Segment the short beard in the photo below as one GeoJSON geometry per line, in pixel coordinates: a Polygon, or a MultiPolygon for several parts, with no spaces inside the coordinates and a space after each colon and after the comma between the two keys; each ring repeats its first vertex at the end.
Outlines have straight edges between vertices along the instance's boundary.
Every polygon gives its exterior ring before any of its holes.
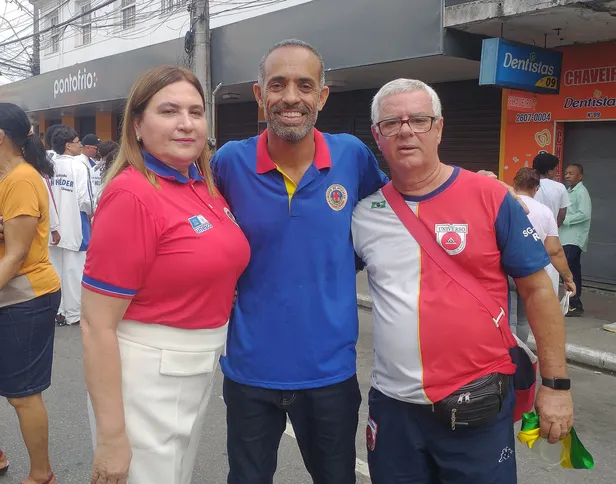
{"type": "Polygon", "coordinates": [[[275,116],[276,112],[273,107],[272,112],[265,112],[265,118],[268,128],[272,130],[275,135],[284,140],[290,142],[297,142],[305,138],[311,131],[314,127],[317,121],[318,111],[311,112],[309,111],[303,113],[306,118],[306,123],[299,126],[286,126],[280,122],[278,118],[275,116]]]}

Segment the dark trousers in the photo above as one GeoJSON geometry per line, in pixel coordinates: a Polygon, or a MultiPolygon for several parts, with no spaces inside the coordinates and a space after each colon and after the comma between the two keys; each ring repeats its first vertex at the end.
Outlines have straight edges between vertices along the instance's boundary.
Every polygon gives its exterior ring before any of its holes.
{"type": "Polygon", "coordinates": [[[578,309],[583,309],[583,305],[581,300],[582,288],[581,258],[582,251],[581,248],[575,245],[565,245],[563,247],[569,267],[573,275],[574,282],[576,286],[576,295],[570,298],[570,302],[569,303],[570,307],[578,309]]]}
{"type": "Polygon", "coordinates": [[[358,414],[361,401],[361,395],[356,375],[346,381],[322,388],[282,391],[244,385],[225,378],[223,385],[223,394],[227,409],[227,449],[230,469],[227,484],[272,484],[277,465],[278,448],[289,417],[306,467],[315,484],[355,484],[356,451],[355,442],[358,425],[358,414]]]}
{"type": "Polygon", "coordinates": [[[515,393],[512,387],[504,402],[502,410],[494,420],[481,427],[471,428],[458,427],[453,431],[450,424],[438,420],[432,411],[432,405],[417,405],[395,400],[372,388],[369,394],[369,418],[367,428],[368,461],[372,484],[517,484],[517,478],[513,421],[513,410],[515,403],[515,393]]]}

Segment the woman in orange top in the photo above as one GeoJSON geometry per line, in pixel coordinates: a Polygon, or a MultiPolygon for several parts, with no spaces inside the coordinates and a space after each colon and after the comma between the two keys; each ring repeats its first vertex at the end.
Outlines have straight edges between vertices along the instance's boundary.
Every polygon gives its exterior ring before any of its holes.
{"type": "MultiPolygon", "coordinates": [[[[56,313],[60,302],[60,281],[49,260],[48,242],[49,238],[49,199],[42,175],[53,176],[53,167],[47,159],[43,144],[32,134],[30,121],[22,109],[11,103],[0,103],[0,214],[3,218],[4,240],[0,245],[0,396],[6,397],[17,413],[22,433],[30,458],[30,474],[21,484],[55,484],[56,480],[51,470],[48,453],[48,419],[41,393],[50,386],[56,313]]],[[[3,455],[0,459],[1,471],[9,466],[3,455]]]]}

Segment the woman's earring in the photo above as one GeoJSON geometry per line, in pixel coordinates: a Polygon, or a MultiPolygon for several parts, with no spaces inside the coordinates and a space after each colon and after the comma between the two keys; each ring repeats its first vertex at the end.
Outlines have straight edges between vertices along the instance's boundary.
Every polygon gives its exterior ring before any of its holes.
{"type": "Polygon", "coordinates": [[[137,139],[138,143],[141,143],[142,141],[141,135],[140,137],[138,134],[137,139]]]}

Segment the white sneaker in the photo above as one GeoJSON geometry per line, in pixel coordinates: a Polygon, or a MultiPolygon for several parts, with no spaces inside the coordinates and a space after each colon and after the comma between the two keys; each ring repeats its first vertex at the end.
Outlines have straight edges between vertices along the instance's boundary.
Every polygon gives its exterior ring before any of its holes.
{"type": "Polygon", "coordinates": [[[612,323],[605,324],[601,327],[605,330],[611,332],[616,333],[616,322],[612,323]]]}

